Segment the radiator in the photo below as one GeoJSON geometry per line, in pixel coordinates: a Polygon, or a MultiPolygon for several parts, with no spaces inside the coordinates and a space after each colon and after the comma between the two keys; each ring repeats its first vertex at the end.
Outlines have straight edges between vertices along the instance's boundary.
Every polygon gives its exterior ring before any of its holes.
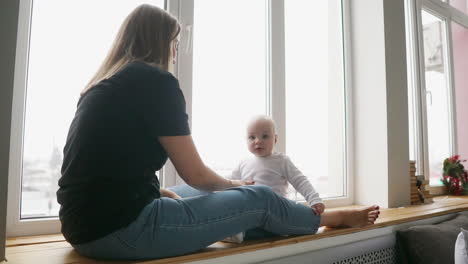
{"type": "Polygon", "coordinates": [[[340,261],[333,262],[333,264],[396,264],[396,251],[394,247],[389,247],[391,248],[387,248],[378,250],[365,254],[348,258],[340,261]]]}

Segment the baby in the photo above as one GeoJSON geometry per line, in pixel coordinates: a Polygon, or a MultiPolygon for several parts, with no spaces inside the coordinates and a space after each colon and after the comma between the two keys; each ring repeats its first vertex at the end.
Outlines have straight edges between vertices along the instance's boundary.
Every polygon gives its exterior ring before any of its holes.
{"type": "MultiPolygon", "coordinates": [[[[282,153],[274,152],[274,146],[279,138],[275,132],[275,123],[269,116],[257,116],[248,124],[247,131],[247,145],[249,150],[254,156],[242,161],[232,173],[229,179],[248,181],[252,181],[256,184],[266,185],[271,187],[273,191],[282,196],[286,197],[289,183],[303,196],[314,211],[318,215],[322,214],[325,208],[324,204],[310,182],[292,162],[289,157],[282,153]]],[[[238,234],[227,239],[225,241],[238,242],[242,242],[243,238],[243,234],[238,234]]]]}

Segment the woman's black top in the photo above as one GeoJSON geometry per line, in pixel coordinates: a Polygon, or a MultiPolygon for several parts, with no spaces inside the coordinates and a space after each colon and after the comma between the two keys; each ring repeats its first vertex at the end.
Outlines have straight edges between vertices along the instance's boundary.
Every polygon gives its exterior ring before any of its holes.
{"type": "Polygon", "coordinates": [[[64,156],[57,198],[61,207],[59,215],[62,225],[62,233],[71,244],[80,244],[98,239],[130,224],[148,203],[160,197],[158,178],[155,173],[164,165],[168,158],[167,154],[158,140],[158,136],[177,136],[190,134],[185,106],[185,101],[177,80],[172,74],[141,62],[134,62],[127,65],[112,77],[104,80],[88,91],[80,98],[75,115],[70,127],[64,151],[64,156]]]}

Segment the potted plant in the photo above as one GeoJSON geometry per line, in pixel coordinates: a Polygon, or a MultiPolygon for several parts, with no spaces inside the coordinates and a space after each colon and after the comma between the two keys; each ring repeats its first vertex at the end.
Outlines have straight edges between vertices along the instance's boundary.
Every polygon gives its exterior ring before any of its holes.
{"type": "Polygon", "coordinates": [[[449,194],[458,195],[467,194],[468,186],[468,173],[463,166],[462,162],[466,162],[466,160],[460,160],[460,155],[454,155],[454,157],[446,158],[443,163],[442,182],[446,188],[449,194]]]}

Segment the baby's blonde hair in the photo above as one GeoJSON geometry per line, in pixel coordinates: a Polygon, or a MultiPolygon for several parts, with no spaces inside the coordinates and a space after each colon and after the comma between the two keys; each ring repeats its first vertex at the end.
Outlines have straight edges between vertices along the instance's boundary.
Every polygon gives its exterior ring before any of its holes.
{"type": "Polygon", "coordinates": [[[264,122],[269,123],[274,133],[276,134],[276,123],[273,118],[267,115],[255,115],[257,116],[253,116],[248,123],[247,129],[248,128],[252,125],[258,122],[264,122]]]}

